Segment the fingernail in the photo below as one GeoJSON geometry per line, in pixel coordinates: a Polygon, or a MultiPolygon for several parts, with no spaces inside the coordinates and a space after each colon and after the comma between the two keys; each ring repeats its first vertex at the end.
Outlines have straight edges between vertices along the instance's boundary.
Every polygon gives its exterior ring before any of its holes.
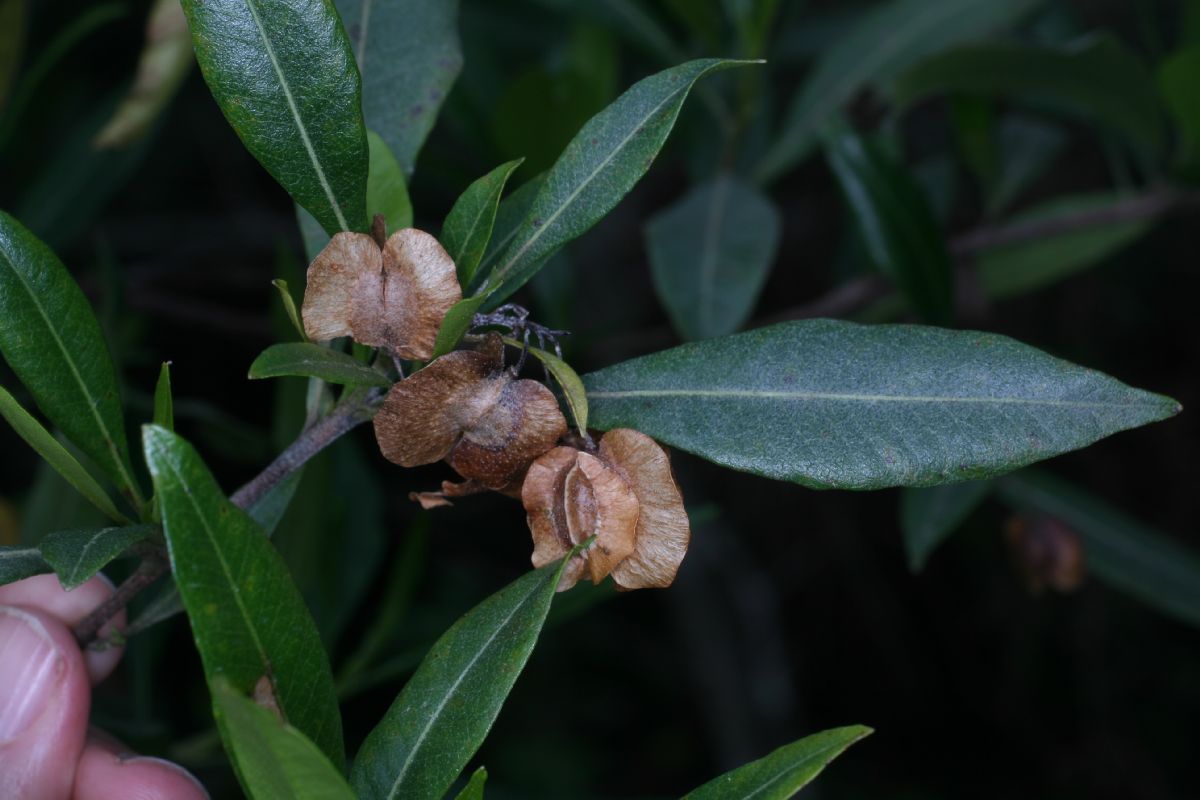
{"type": "Polygon", "coordinates": [[[61,680],[65,669],[65,663],[48,632],[38,617],[17,608],[0,606],[0,742],[15,738],[38,718],[61,680]]]}
{"type": "Polygon", "coordinates": [[[155,764],[173,771],[193,783],[203,797],[209,798],[211,797],[201,782],[187,770],[181,766],[173,762],[157,757],[139,755],[128,758],[120,758],[121,762],[126,765],[148,763],[155,764]]]}

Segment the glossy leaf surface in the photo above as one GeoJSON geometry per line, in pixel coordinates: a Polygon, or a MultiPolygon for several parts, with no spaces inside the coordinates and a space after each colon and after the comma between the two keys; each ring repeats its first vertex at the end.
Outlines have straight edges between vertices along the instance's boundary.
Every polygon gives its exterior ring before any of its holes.
{"type": "Polygon", "coordinates": [[[328,233],[367,229],[365,203],[369,151],[360,106],[360,78],[348,40],[333,5],[326,0],[183,0],[197,59],[206,82],[223,113],[248,150],[301,206],[310,212],[328,233]]]}
{"type": "Polygon", "coordinates": [[[457,27],[458,0],[386,0],[336,0],[336,6],[346,26],[363,79],[363,113],[370,128],[380,132],[407,174],[411,175],[420,149],[436,120],[440,108],[461,70],[462,56],[457,27]]]}
{"type": "Polygon", "coordinates": [[[815,734],[780,748],[765,757],[730,772],[687,794],[683,800],[787,800],[818,776],[822,770],[850,746],[873,732],[865,726],[849,726],[815,734]]]}
{"type": "Polygon", "coordinates": [[[139,496],[131,469],[120,398],[112,360],[95,315],[80,289],[54,253],[14,218],[0,211],[0,352],[48,418],[123,489],[139,496]]]}
{"type": "Polygon", "coordinates": [[[1090,574],[1168,615],[1195,626],[1200,626],[1200,550],[1193,534],[1191,548],[1113,507],[1102,499],[1053,476],[1031,470],[1007,477],[996,483],[999,496],[1019,509],[1043,513],[1060,520],[1081,537],[1084,545],[1086,569],[1090,574]]]}
{"type": "Polygon", "coordinates": [[[170,362],[165,362],[161,365],[159,377],[156,383],[154,398],[154,405],[153,422],[157,425],[173,431],[174,427],[174,407],[170,373],[170,362]]]}
{"type": "Polygon", "coordinates": [[[901,494],[900,517],[902,535],[910,569],[915,572],[922,570],[928,557],[962,522],[987,495],[992,487],[991,481],[968,481],[925,488],[907,488],[901,494]]]}
{"type": "Polygon", "coordinates": [[[249,367],[248,378],[255,379],[289,376],[303,376],[319,378],[329,383],[368,386],[388,387],[392,384],[386,375],[361,363],[351,356],[314,343],[298,342],[273,345],[264,350],[249,367]]]}
{"type": "Polygon", "coordinates": [[[992,334],[902,325],[865,326],[828,319],[786,323],[719,339],[693,343],[626,362],[585,376],[593,428],[631,427],[665,443],[734,469],[820,488],[874,489],[898,485],[923,486],[1000,474],[1032,462],[1084,446],[1112,433],[1170,417],[1180,409],[1175,400],[1128,387],[1101,373],[1065,362],[1008,338],[992,334]]]}
{"type": "Polygon", "coordinates": [[[647,250],[657,292],[676,330],[684,340],[704,339],[736,332],[750,316],[774,260],[780,240],[781,222],[779,210],[767,196],[735,176],[725,174],[692,190],[678,202],[653,217],[645,227],[647,250]]]}
{"type": "Polygon", "coordinates": [[[293,798],[297,800],[354,800],[355,796],[341,773],[318,747],[293,726],[284,724],[271,713],[235,689],[225,679],[217,679],[212,688],[215,709],[224,730],[228,731],[230,755],[237,765],[238,773],[249,796],[257,800],[272,800],[276,798],[293,798]]]}
{"type": "Polygon", "coordinates": [[[501,195],[509,177],[524,159],[515,159],[497,167],[471,184],[456,201],[444,223],[440,239],[447,252],[456,265],[459,283],[463,286],[469,286],[490,241],[501,195]]]}
{"type": "Polygon", "coordinates": [[[923,191],[903,165],[875,146],[851,132],[843,132],[828,139],[827,155],[871,259],[877,268],[892,279],[925,321],[938,324],[949,324],[952,314],[952,267],[945,241],[923,191]]]}
{"type": "Polygon", "coordinates": [[[1013,24],[1039,4],[1039,0],[891,0],[864,14],[850,31],[830,45],[791,101],[776,139],[755,169],[755,178],[762,183],[774,180],[811,153],[817,144],[823,129],[848,102],[864,87],[895,76],[897,71],[947,47],[977,38],[1013,24]]]}
{"type": "Polygon", "coordinates": [[[479,767],[472,775],[466,786],[456,795],[456,800],[484,800],[484,791],[488,773],[484,767],[479,767]]]}
{"type": "Polygon", "coordinates": [[[477,289],[489,275],[518,232],[542,186],[547,173],[541,173],[523,184],[502,200],[498,207],[491,237],[484,254],[474,274],[472,284],[464,286],[464,293],[469,289],[477,289]]]}
{"type": "Polygon", "coordinates": [[[16,401],[4,388],[0,386],[0,414],[31,447],[80,494],[112,520],[119,522],[128,522],[127,518],[118,511],[109,495],[92,476],[66,448],[16,401]]]}
{"type": "Polygon", "coordinates": [[[113,527],[96,530],[75,530],[54,532],[46,536],[39,544],[39,550],[58,576],[61,584],[68,591],[84,583],[131,546],[152,536],[157,528],[151,525],[113,527]]]}
{"type": "Polygon", "coordinates": [[[367,130],[370,162],[367,189],[367,214],[371,219],[376,214],[384,214],[389,231],[411,227],[413,223],[413,211],[403,168],[384,140],[373,130],[367,130]]]}
{"type": "Polygon", "coordinates": [[[898,79],[894,89],[897,103],[904,107],[930,95],[951,92],[1012,97],[1036,102],[1040,106],[1107,127],[1147,151],[1160,150],[1164,135],[1161,112],[1151,75],[1139,58],[1115,37],[1100,34],[1065,49],[1014,42],[979,43],[952,50],[918,64],[898,79]]]}
{"type": "MultiPolygon", "coordinates": [[[[573,368],[556,355],[531,345],[528,349],[529,354],[542,363],[563,392],[564,399],[572,415],[581,436],[586,435],[588,415],[588,408],[586,390],[580,378],[573,368]]],[[[505,337],[505,343],[519,349],[523,347],[523,342],[505,337]]]]}
{"type": "Polygon", "coordinates": [[[550,256],[569,241],[584,233],[606,215],[646,172],[665,141],[693,84],[708,73],[752,62],[698,58],[641,80],[583,126],[548,173],[518,230],[479,292],[489,296],[489,305],[497,305],[524,284],[550,256]]]}
{"type": "Polygon", "coordinates": [[[160,427],[144,427],[145,454],[159,499],[173,573],[210,683],[222,677],[240,691],[250,692],[261,677],[270,676],[283,717],[315,742],[336,766],[343,762],[341,723],[328,662],[313,621],[283,563],[258,524],[228,501],[194,448],[184,440],[160,427]]]}
{"type": "Polygon", "coordinates": [[[485,737],[531,653],[550,607],[564,561],[560,561],[526,574],[467,613],[437,641],[378,726],[368,736],[357,756],[351,776],[352,784],[364,800],[379,799],[432,800],[442,798],[485,737]]]}

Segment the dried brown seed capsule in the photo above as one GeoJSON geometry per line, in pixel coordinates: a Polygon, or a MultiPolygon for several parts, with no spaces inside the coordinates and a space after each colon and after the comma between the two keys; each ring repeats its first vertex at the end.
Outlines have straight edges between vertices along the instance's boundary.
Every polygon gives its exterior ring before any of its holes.
{"type": "Polygon", "coordinates": [[[1060,593],[1070,593],[1082,584],[1086,570],[1084,550],[1080,536],[1060,521],[1050,517],[1038,515],[1032,517],[1014,516],[1005,525],[1005,538],[1016,566],[1022,574],[1031,593],[1038,594],[1048,587],[1060,593]]]}
{"type": "Polygon", "coordinates": [[[389,348],[402,358],[417,360],[430,359],[440,324],[449,308],[462,298],[453,261],[432,235],[410,227],[393,233],[382,248],[367,234],[343,232],[336,234],[308,268],[308,282],[302,309],[305,332],[312,340],[321,341],[347,335],[364,345],[389,348]]]}
{"type": "Polygon", "coordinates": [[[483,351],[455,351],[434,361],[418,372],[393,386],[374,420],[376,434],[383,456],[402,466],[410,467],[445,459],[464,477],[493,490],[503,490],[520,477],[533,459],[551,449],[568,428],[552,392],[534,380],[516,380],[504,366],[499,337],[492,335],[483,351]]]}
{"type": "Polygon", "coordinates": [[[680,493],[673,477],[665,451],[649,437],[631,429],[615,429],[603,435],[596,455],[560,446],[533,462],[526,476],[522,494],[534,543],[533,564],[540,567],[564,556],[572,547],[595,535],[595,544],[568,564],[558,590],[570,588],[585,573],[596,584],[609,574],[620,588],[629,589],[670,586],[690,543],[690,528],[680,493]]]}

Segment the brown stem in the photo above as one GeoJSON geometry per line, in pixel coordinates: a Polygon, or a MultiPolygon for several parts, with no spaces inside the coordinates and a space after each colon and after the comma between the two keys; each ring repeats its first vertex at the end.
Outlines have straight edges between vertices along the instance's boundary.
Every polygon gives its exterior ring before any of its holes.
{"type": "Polygon", "coordinates": [[[136,569],[114,592],[111,596],[74,627],[73,633],[81,648],[86,648],[91,645],[104,625],[142,591],[152,584],[168,570],[168,562],[164,554],[146,554],[136,569]]]}
{"type": "Polygon", "coordinates": [[[383,393],[379,388],[352,394],[336,406],[332,412],[304,430],[299,437],[256,477],[236,491],[229,499],[240,508],[247,509],[254,505],[289,475],[296,471],[315,455],[358,425],[372,418],[383,393]]]}

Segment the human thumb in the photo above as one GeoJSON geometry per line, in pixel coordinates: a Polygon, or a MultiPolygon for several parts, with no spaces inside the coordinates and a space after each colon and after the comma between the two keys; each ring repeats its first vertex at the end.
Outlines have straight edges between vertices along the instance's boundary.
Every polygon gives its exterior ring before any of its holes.
{"type": "Polygon", "coordinates": [[[68,629],[51,615],[27,608],[0,605],[0,797],[24,800],[64,800],[70,796],[76,766],[85,740],[90,701],[90,685],[84,660],[68,629]]]}

